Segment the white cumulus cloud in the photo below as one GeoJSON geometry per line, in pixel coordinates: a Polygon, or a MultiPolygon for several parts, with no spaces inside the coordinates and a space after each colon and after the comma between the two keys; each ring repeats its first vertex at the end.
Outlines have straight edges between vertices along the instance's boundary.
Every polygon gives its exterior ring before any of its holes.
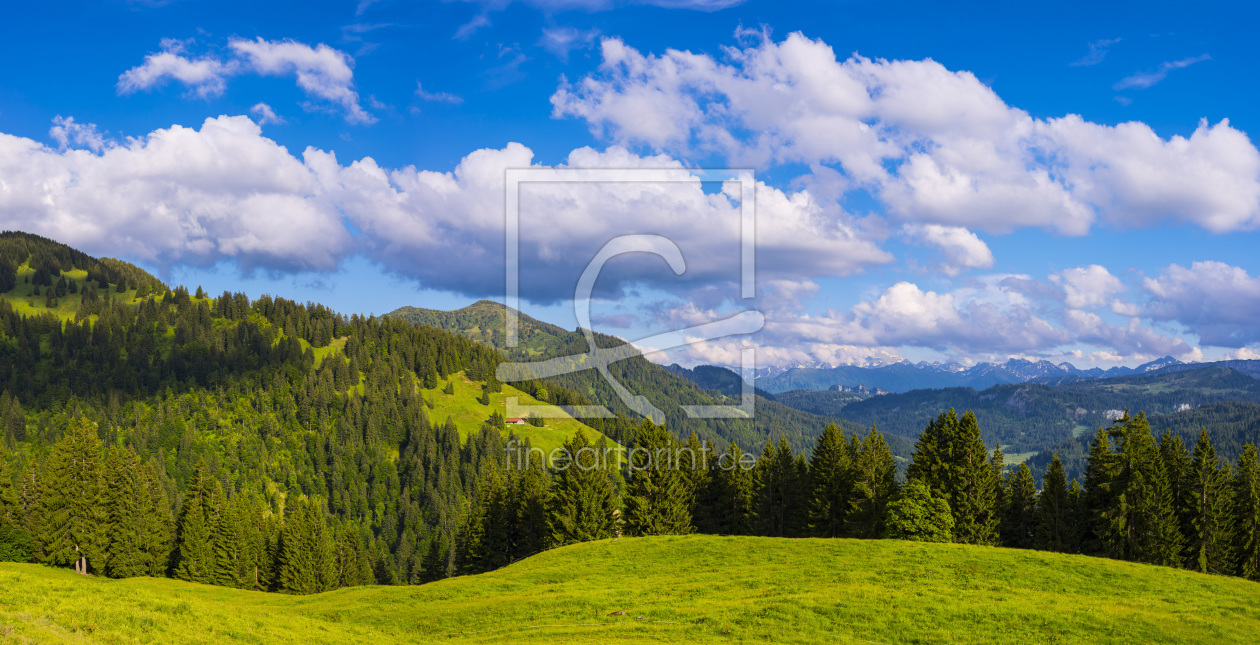
{"type": "Polygon", "coordinates": [[[184,55],[189,43],[168,39],[162,40],[162,52],[148,55],[142,64],[123,73],[118,80],[118,92],[123,94],[150,89],[169,79],[177,80],[189,88],[190,94],[205,98],[223,94],[229,77],[247,72],[267,76],[294,76],[298,86],[309,96],[339,109],[348,122],[368,124],[377,120],[362,108],[353,81],[353,58],[341,51],[324,44],[313,46],[291,40],[270,41],[259,38],[252,40],[235,38],[228,41],[228,48],[233,57],[223,60],[210,56],[195,58],[184,55]]]}
{"type": "Polygon", "coordinates": [[[1108,305],[1114,296],[1127,290],[1122,282],[1104,267],[1096,264],[1083,267],[1072,268],[1050,276],[1051,281],[1060,285],[1063,290],[1065,306],[1074,309],[1094,309],[1108,305]]]}
{"type": "Polygon", "coordinates": [[[670,49],[661,54],[644,54],[613,37],[601,41],[603,62],[596,72],[572,82],[564,81],[552,97],[553,116],[584,119],[595,134],[626,145],[640,145],[684,155],[703,150],[723,154],[734,164],[760,166],[789,163],[823,164],[840,170],[850,189],[864,188],[879,197],[889,215],[915,223],[930,223],[1000,233],[1026,227],[1043,228],[1070,235],[1085,235],[1100,218],[1127,227],[1153,226],[1169,220],[1189,222],[1215,232],[1256,229],[1260,224],[1260,155],[1246,135],[1226,122],[1200,124],[1190,137],[1161,138],[1142,122],[1103,126],[1074,115],[1042,120],[1010,105],[968,71],[951,71],[935,61],[874,60],[855,55],[840,61],[827,43],[795,33],[778,43],[765,38],[756,46],[726,49],[723,58],[670,49]]]}
{"type": "Polygon", "coordinates": [[[913,238],[921,240],[930,245],[937,247],[944,260],[939,267],[942,272],[952,277],[968,269],[987,269],[993,266],[994,258],[990,249],[976,234],[962,227],[945,226],[933,224],[924,225],[907,225],[904,230],[913,238]]]}

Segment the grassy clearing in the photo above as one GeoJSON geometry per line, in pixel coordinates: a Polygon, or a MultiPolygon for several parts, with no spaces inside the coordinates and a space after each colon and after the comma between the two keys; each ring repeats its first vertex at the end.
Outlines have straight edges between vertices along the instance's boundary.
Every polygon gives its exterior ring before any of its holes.
{"type": "Polygon", "coordinates": [[[530,439],[532,445],[548,452],[560,446],[581,428],[593,442],[598,440],[602,434],[579,421],[564,414],[562,410],[545,404],[530,395],[507,384],[503,384],[501,392],[490,394],[490,405],[482,405],[478,400],[481,394],[481,383],[470,381],[462,371],[448,378],[455,382],[455,395],[444,394],[445,381],[439,383],[436,389],[421,389],[423,396],[434,400],[434,408],[429,412],[432,423],[443,423],[449,415],[459,428],[461,439],[465,439],[470,432],[477,432],[495,410],[507,418],[506,398],[516,397],[518,405],[540,405],[555,413],[562,414],[563,418],[547,418],[543,428],[530,425],[514,425],[504,429],[503,436],[507,437],[510,431],[520,437],[530,439]]]}
{"type": "MultiPolygon", "coordinates": [[[[73,319],[81,301],[81,290],[86,282],[87,272],[83,270],[64,271],[60,274],[69,281],[75,282],[80,293],[68,294],[58,299],[58,306],[51,308],[46,307],[46,297],[44,293],[48,287],[41,287],[41,295],[32,295],[36,285],[29,284],[29,280],[34,274],[34,270],[26,263],[19,267],[17,274],[17,284],[14,289],[0,294],[1,298],[9,301],[17,313],[29,316],[51,313],[64,320],[73,319]]],[[[99,292],[103,298],[113,297],[116,301],[128,304],[134,304],[138,302],[135,288],[118,294],[112,287],[108,291],[99,292]]]]}
{"type": "Polygon", "coordinates": [[[158,579],[105,580],[32,565],[0,564],[0,637],[10,642],[191,643],[403,643],[524,641],[586,643],[629,642],[1126,643],[1252,643],[1260,629],[1260,586],[1253,582],[1102,559],[996,548],[886,541],[808,540],[692,536],[606,540],[554,550],[489,574],[451,579],[418,587],[363,587],[304,597],[261,594],[158,579]]]}
{"type": "Polygon", "coordinates": [[[303,351],[308,349],[312,349],[314,356],[314,367],[318,369],[322,364],[325,358],[334,354],[341,353],[349,337],[344,335],[343,337],[333,338],[328,346],[317,348],[313,348],[311,344],[305,339],[299,337],[299,343],[303,351]]]}

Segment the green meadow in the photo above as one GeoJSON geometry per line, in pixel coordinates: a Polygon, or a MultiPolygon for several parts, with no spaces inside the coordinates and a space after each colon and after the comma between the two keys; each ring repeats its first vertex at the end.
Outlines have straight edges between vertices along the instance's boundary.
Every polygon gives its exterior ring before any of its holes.
{"type": "Polygon", "coordinates": [[[16,643],[480,643],[484,642],[649,643],[761,642],[918,643],[1254,643],[1260,631],[1260,585],[1244,580],[1090,557],[987,547],[917,542],[684,536],[607,540],[558,548],[483,575],[452,578],[421,586],[349,588],[311,596],[289,596],[198,585],[167,579],[102,579],[30,564],[0,564],[0,641],[16,643]]]}
{"type": "Polygon", "coordinates": [[[467,438],[469,432],[477,432],[494,411],[505,417],[522,415],[508,415],[507,398],[515,397],[517,406],[539,406],[530,409],[560,415],[560,418],[546,418],[542,428],[528,424],[507,426],[503,433],[506,438],[509,432],[530,440],[531,445],[549,453],[553,449],[559,447],[581,429],[593,443],[604,435],[564,413],[562,409],[542,402],[532,396],[505,383],[499,392],[489,394],[489,405],[482,405],[478,399],[481,395],[481,383],[470,381],[462,371],[439,383],[436,389],[420,389],[424,397],[433,401],[435,405],[428,415],[433,423],[442,423],[449,417],[453,419],[459,429],[461,440],[467,438]],[[445,383],[454,381],[454,395],[444,394],[445,383]]]}

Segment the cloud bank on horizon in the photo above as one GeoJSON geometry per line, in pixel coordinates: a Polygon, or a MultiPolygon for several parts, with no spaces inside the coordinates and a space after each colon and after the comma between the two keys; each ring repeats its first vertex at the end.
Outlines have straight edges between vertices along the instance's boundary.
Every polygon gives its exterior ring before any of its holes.
{"type": "MultiPolygon", "coordinates": [[[[256,102],[246,115],[218,115],[121,139],[69,115],[55,118],[46,142],[0,132],[0,226],[42,234],[96,254],[126,257],[159,268],[235,263],[241,271],[334,273],[349,258],[362,257],[424,288],[489,298],[503,293],[504,173],[509,167],[653,168],[661,183],[537,184],[522,191],[522,295],[540,306],[564,302],[588,259],[610,238],[632,231],[667,235],[682,247],[689,267],[676,277],[657,258],[626,258],[610,265],[597,290],[616,328],[676,328],[722,317],[749,305],[738,297],[739,197],[703,184],[688,170],[702,162],[756,170],[758,299],[768,324],[756,338],[761,364],[849,363],[921,350],[964,361],[1037,356],[1097,363],[1141,362],[1154,357],[1254,356],[1260,341],[1260,275],[1213,258],[1144,272],[1099,257],[1095,263],[1012,273],[989,244],[1013,234],[1082,240],[1103,231],[1193,229],[1216,235],[1246,235],[1260,227],[1260,150],[1227,119],[1200,121],[1190,134],[1161,137],[1145,122],[1095,123],[1074,114],[1041,118],[1008,103],[974,74],[930,60],[888,60],[838,55],[829,43],[794,32],[781,39],[745,32],[719,56],[682,50],[641,51],[615,36],[549,27],[539,45],[565,62],[577,42],[598,43],[595,68],[554,85],[549,104],[553,119],[585,125],[592,138],[556,163],[542,163],[528,140],[469,150],[450,167],[384,167],[371,156],[349,159],[313,145],[295,153],[264,134],[263,128],[290,122],[269,103],[256,102]],[[892,277],[846,306],[820,308],[812,303],[843,280],[877,271],[892,277]]],[[[121,97],[179,84],[190,102],[215,99],[243,76],[291,78],[307,100],[303,106],[360,127],[372,126],[389,106],[367,110],[356,86],[354,57],[326,44],[232,37],[219,50],[194,53],[189,41],[167,40],[116,78],[121,97]]],[[[663,355],[662,359],[737,364],[741,340],[729,339],[663,355]]],[[[1178,60],[1116,84],[1142,89],[1207,57],[1178,60]]],[[[422,101],[463,106],[465,98],[410,80],[406,81],[422,101]]],[[[600,11],[612,2],[535,2],[540,9],[600,11]]],[[[1070,65],[1095,67],[1119,38],[1091,42],[1089,56],[1070,65]]],[[[736,4],[728,1],[662,2],[650,3],[711,11],[736,4]]],[[[482,16],[509,3],[484,3],[482,16]]]]}

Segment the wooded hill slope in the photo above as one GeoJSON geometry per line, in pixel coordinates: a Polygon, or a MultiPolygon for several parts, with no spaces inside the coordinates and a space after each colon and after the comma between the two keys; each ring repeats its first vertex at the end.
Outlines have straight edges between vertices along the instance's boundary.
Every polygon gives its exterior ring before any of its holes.
{"type": "MultiPolygon", "coordinates": [[[[89,572],[119,575],[171,572],[191,580],[260,589],[314,590],[364,582],[403,583],[444,576],[452,570],[457,530],[487,459],[502,459],[509,434],[502,424],[437,417],[434,408],[454,379],[461,378],[456,397],[502,396],[492,376],[501,354],[455,334],[394,319],[339,315],[325,307],[228,293],[215,297],[168,287],[132,266],[89,256],[37,236],[6,232],[0,240],[0,323],[0,533],[0,542],[51,565],[85,564],[89,572]],[[285,566],[308,577],[285,583],[285,566]],[[144,504],[122,504],[133,496],[144,504]]],[[[583,403],[585,398],[557,386],[521,383],[523,393],[553,404],[583,403]]],[[[596,420],[592,434],[628,436],[638,425],[629,419],[596,420]]]]}
{"type": "MultiPolygon", "coordinates": [[[[827,424],[836,424],[849,436],[866,434],[870,427],[841,418],[790,408],[761,393],[757,396],[755,420],[692,419],[683,412],[682,405],[740,405],[738,392],[728,389],[705,389],[668,369],[637,355],[608,366],[614,377],[634,394],[643,396],[666,415],[666,425],[677,437],[684,438],[693,433],[723,450],[733,441],[756,454],[770,440],[786,439],[795,452],[808,452],[827,424]]],[[[386,314],[420,324],[433,325],[499,349],[515,360],[528,361],[582,354],[590,351],[585,336],[577,331],[569,331],[518,313],[521,347],[512,351],[505,346],[505,305],[484,300],[459,310],[445,311],[407,307],[386,314]]],[[[591,369],[546,380],[628,417],[636,416],[622,402],[610,385],[591,369]]],[[[910,455],[913,434],[885,433],[885,438],[894,455],[903,460],[910,455]]],[[[595,333],[596,342],[602,347],[615,347],[625,344],[620,338],[595,333]]]]}

